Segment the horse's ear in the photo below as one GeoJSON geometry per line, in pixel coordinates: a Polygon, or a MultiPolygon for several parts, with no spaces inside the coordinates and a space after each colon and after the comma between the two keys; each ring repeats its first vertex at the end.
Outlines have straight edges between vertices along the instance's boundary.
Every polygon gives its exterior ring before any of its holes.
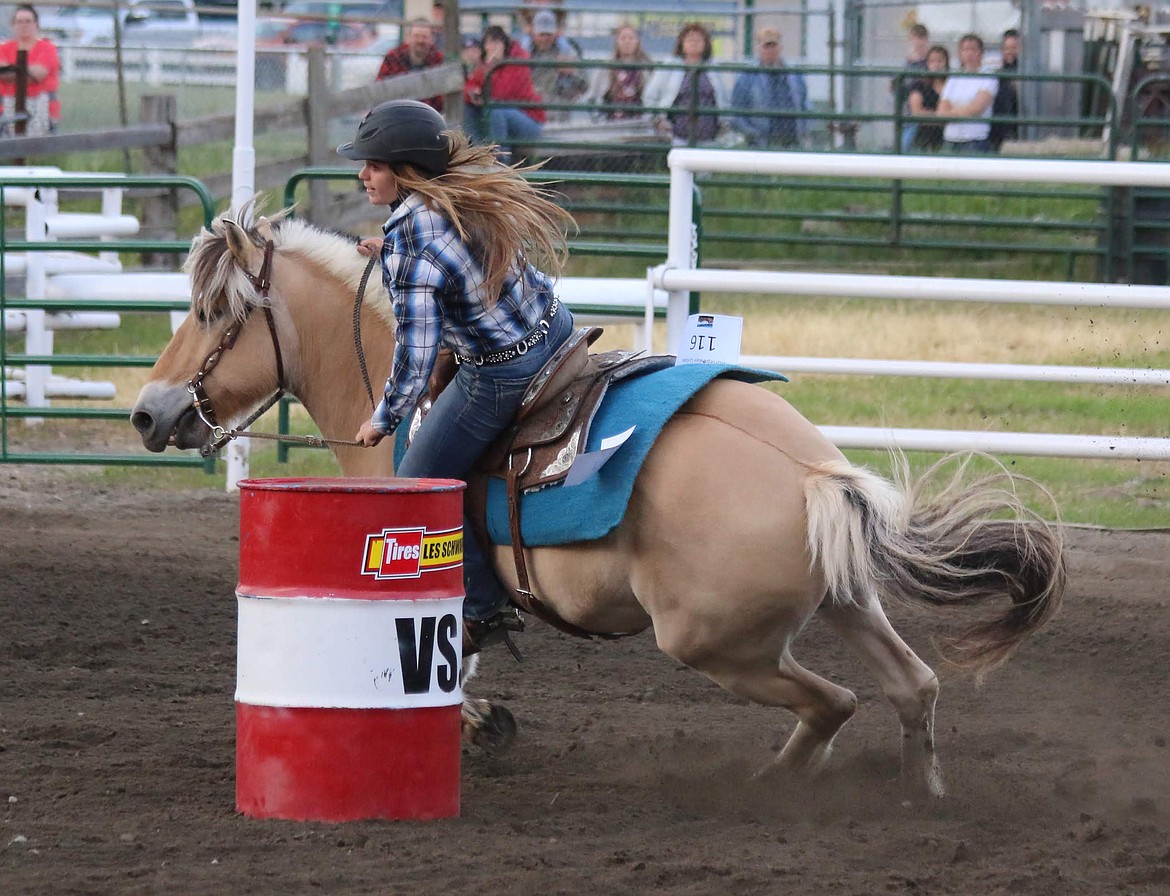
{"type": "Polygon", "coordinates": [[[245,230],[238,224],[225,218],[221,220],[228,249],[232,255],[242,267],[249,270],[251,258],[254,248],[245,230]]]}
{"type": "Polygon", "coordinates": [[[266,216],[260,216],[257,223],[256,230],[266,241],[274,241],[274,231],[271,221],[266,216]]]}

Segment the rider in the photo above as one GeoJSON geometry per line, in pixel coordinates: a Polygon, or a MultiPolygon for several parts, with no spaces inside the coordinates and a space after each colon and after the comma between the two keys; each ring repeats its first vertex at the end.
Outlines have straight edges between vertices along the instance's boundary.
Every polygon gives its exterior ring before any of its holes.
{"type": "MultiPolygon", "coordinates": [[[[338,147],[341,156],[364,163],[359,173],[371,205],[389,205],[391,214],[383,226],[384,239],[364,239],[357,249],[364,256],[379,252],[397,323],[396,349],[382,400],[354,438],[363,446],[375,446],[402,423],[423,395],[441,347],[452,349],[459,364],[455,377],[435,401],[397,467],[397,476],[464,478],[489,444],[513,422],[524,392],[545,363],[573,332],[573,315],[554,295],[553,279],[534,266],[533,260],[558,276],[567,256],[566,235],[573,218],[522,177],[521,169],[502,165],[493,146],[472,145],[465,133],[448,128],[441,115],[425,103],[397,99],[377,105],[363,119],[353,140],[338,147]]],[[[523,625],[464,517],[465,648],[471,652],[523,625]]]]}

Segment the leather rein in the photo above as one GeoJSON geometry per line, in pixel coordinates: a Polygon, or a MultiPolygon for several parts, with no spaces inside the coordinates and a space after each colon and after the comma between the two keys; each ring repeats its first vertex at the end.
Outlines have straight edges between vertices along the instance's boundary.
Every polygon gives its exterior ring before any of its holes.
{"type": "MultiPolygon", "coordinates": [[[[187,391],[193,396],[193,406],[201,421],[210,428],[212,439],[200,448],[201,456],[208,457],[214,455],[227,443],[239,437],[256,438],[296,443],[321,448],[332,444],[354,446],[360,444],[353,440],[342,440],[313,436],[249,431],[248,427],[276,404],[286,393],[284,362],[274,317],[269,301],[274,250],[273,240],[266,240],[264,248],[264,257],[259,273],[255,275],[241,265],[244,274],[255,289],[265,316],[274,351],[277,379],[277,387],[273,394],[245,419],[240,427],[228,429],[219,424],[212,401],[204,386],[204,380],[216,367],[226,352],[233,348],[243,327],[257,305],[250,303],[242,318],[231,323],[224,332],[215,348],[208,353],[196,373],[187,384],[187,391]]],[[[355,349],[371,407],[375,404],[361,340],[360,313],[368,280],[377,258],[373,256],[365,268],[355,298],[353,316],[355,349]]]]}

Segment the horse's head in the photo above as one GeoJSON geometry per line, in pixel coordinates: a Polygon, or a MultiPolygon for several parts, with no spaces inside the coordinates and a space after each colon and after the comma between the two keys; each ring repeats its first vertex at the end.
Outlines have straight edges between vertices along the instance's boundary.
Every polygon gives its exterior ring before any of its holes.
{"type": "Polygon", "coordinates": [[[162,452],[170,443],[180,448],[202,448],[211,441],[214,426],[230,427],[284,385],[282,341],[292,348],[293,330],[271,287],[276,229],[267,219],[252,220],[253,206],[247,205],[236,220],[221,218],[194,238],[185,270],[191,277],[192,296],[191,311],[157,361],[130,417],[148,450],[162,452]],[[251,313],[261,307],[264,313],[251,313]]]}
{"type": "Polygon", "coordinates": [[[161,452],[168,446],[204,449],[215,441],[217,426],[229,431],[259,408],[280,388],[299,397],[326,437],[349,439],[370,410],[354,349],[353,302],[366,275],[365,309],[362,333],[375,386],[388,371],[394,338],[388,298],[379,276],[369,276],[366,259],[355,250],[356,239],[324,231],[282,214],[268,221],[247,204],[236,219],[222,218],[195,237],[184,269],[191,277],[192,310],[158,359],[130,417],[148,450],[161,452]]]}

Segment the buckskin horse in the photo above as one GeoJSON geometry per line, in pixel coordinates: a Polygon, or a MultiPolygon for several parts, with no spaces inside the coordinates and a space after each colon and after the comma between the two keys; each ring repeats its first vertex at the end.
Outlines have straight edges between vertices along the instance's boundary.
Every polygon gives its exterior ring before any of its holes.
{"type": "MultiPolygon", "coordinates": [[[[939,796],[944,789],[933,740],[938,677],[893,630],[881,599],[942,607],[968,607],[996,600],[1007,606],[987,613],[941,647],[944,657],[982,675],[1000,664],[1058,611],[1067,577],[1060,529],[1024,507],[1016,492],[1017,478],[1001,468],[980,474],[960,460],[955,473],[910,481],[903,469],[897,484],[853,464],[783,398],[758,385],[719,377],[700,389],[663,426],[637,474],[624,514],[612,532],[591,541],[525,549],[532,588],[561,619],[587,632],[629,634],[652,627],[659,649],[739,696],[759,704],[788,708],[799,720],[783,747],[761,772],[810,775],[824,766],[837,733],[856,711],[856,696],[799,665],[791,649],[804,624],[815,614],[853,650],[876,678],[902,724],[902,778],[911,786],[939,796]],[[735,563],[711,562],[711,557],[736,557],[735,563]]],[[[282,388],[297,397],[326,439],[350,440],[370,411],[355,330],[378,384],[387,376],[394,343],[394,324],[386,291],[374,276],[355,310],[368,262],[354,250],[357,241],[291,218],[267,220],[247,206],[236,219],[222,218],[194,238],[186,268],[192,279],[192,311],[160,356],[132,411],[132,422],[150,451],[204,448],[282,388]]],[[[344,476],[390,476],[391,439],[374,449],[332,445],[344,476]]],[[[502,582],[514,588],[518,578],[510,547],[496,547],[494,556],[502,582]]],[[[464,721],[482,715],[467,701],[464,721]]]]}

